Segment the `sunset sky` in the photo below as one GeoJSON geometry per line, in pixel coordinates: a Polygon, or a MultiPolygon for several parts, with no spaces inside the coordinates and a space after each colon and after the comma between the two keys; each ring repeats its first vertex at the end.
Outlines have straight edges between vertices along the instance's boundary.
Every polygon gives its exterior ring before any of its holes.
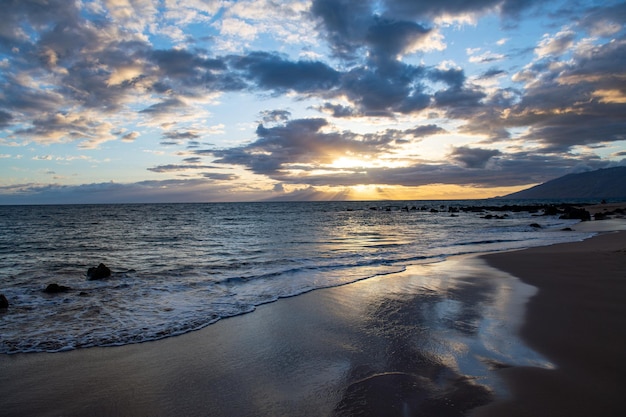
{"type": "Polygon", "coordinates": [[[626,165],[626,3],[622,1],[456,0],[303,1],[137,0],[0,0],[0,203],[81,203],[230,201],[336,199],[437,199],[482,198],[502,195],[573,172],[626,165]]]}

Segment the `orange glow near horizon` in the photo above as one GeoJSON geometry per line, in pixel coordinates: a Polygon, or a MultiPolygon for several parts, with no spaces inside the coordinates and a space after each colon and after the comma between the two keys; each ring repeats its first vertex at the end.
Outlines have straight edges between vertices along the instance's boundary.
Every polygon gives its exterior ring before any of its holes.
{"type": "Polygon", "coordinates": [[[446,184],[437,184],[414,187],[393,186],[374,184],[361,184],[359,185],[344,187],[320,187],[319,190],[330,195],[340,195],[347,200],[361,201],[380,200],[453,200],[476,199],[483,199],[506,195],[528,188],[537,184],[509,187],[502,187],[484,188],[446,184]]]}

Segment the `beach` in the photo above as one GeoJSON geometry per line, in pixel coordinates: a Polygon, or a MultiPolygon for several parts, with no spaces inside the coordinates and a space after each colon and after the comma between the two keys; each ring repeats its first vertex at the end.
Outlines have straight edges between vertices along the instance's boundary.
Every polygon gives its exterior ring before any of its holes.
{"type": "MultiPolygon", "coordinates": [[[[0,414],[7,416],[169,416],[173,415],[264,416],[378,415],[447,416],[477,415],[544,416],[622,415],[626,410],[623,353],[626,349],[626,233],[605,233],[589,240],[484,256],[455,256],[443,262],[411,266],[403,273],[369,279],[334,288],[322,289],[259,306],[256,311],[223,320],[194,332],[150,342],[114,347],[85,348],[66,352],[0,355],[0,414]]],[[[602,226],[613,230],[623,227],[622,219],[590,223],[582,227],[602,226]]]]}
{"type": "Polygon", "coordinates": [[[479,415],[540,416],[588,416],[592,415],[617,416],[626,414],[626,380],[626,366],[622,357],[626,349],[626,232],[602,234],[586,241],[485,256],[489,264],[513,274],[525,282],[540,289],[528,304],[521,333],[525,341],[556,364],[557,369],[549,370],[536,368],[514,367],[499,372],[512,390],[513,399],[487,407],[479,415]]]}

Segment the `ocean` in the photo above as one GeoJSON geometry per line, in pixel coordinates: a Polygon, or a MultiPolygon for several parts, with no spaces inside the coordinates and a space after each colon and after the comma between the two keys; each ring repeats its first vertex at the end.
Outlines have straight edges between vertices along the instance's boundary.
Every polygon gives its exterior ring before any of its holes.
{"type": "Polygon", "coordinates": [[[410,265],[438,262],[455,255],[507,250],[581,240],[590,237],[589,233],[562,230],[578,222],[524,211],[464,211],[459,208],[473,206],[523,204],[527,201],[462,201],[346,202],[269,202],[247,203],[0,206],[0,291],[10,302],[9,308],[0,312],[0,353],[37,352],[54,352],[94,346],[114,346],[160,339],[199,329],[224,318],[251,312],[259,305],[321,288],[337,286],[382,275],[390,279],[410,265]],[[113,270],[110,278],[89,281],[85,272],[101,263],[113,270]],[[51,295],[43,291],[51,282],[70,288],[65,292],[51,295]]]}

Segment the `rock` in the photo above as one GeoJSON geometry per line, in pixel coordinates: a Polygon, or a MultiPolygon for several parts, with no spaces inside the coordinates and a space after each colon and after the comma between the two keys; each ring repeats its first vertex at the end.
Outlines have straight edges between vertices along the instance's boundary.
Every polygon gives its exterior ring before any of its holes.
{"type": "Polygon", "coordinates": [[[544,215],[548,216],[551,215],[556,215],[561,213],[557,207],[553,206],[549,206],[544,209],[544,215]]]}
{"type": "Polygon", "coordinates": [[[591,220],[591,216],[590,212],[584,209],[568,206],[564,208],[565,213],[559,217],[561,219],[578,219],[582,221],[587,221],[591,220]]]}
{"type": "Polygon", "coordinates": [[[45,293],[52,294],[60,293],[69,291],[71,288],[66,286],[60,285],[56,283],[52,283],[47,286],[44,290],[45,293]]]}
{"type": "Polygon", "coordinates": [[[566,227],[560,230],[564,231],[573,231],[573,229],[569,227],[566,227]]]}
{"type": "Polygon", "coordinates": [[[0,294],[0,309],[6,309],[9,307],[9,303],[7,299],[4,294],[0,294]]]}
{"type": "Polygon", "coordinates": [[[542,228],[542,226],[540,224],[536,223],[531,223],[529,226],[533,228],[542,228]]]}
{"type": "Polygon", "coordinates": [[[595,213],[593,217],[594,217],[594,220],[604,220],[608,218],[607,214],[603,213],[595,213]]]}
{"type": "Polygon", "coordinates": [[[88,280],[96,280],[106,278],[110,276],[111,276],[111,270],[106,266],[102,263],[100,263],[97,268],[93,267],[88,269],[87,276],[88,280]]]}

